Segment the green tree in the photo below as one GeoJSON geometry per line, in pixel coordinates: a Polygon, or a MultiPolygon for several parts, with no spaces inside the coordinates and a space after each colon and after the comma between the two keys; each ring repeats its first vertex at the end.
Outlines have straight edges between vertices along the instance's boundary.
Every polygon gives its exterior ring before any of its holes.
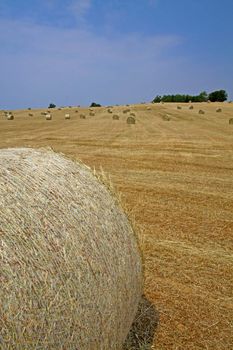
{"type": "Polygon", "coordinates": [[[223,102],[227,100],[228,96],[226,91],[224,90],[219,90],[215,91],[209,94],[209,100],[212,102],[223,102]]]}
{"type": "Polygon", "coordinates": [[[91,107],[101,107],[101,105],[97,103],[93,102],[92,102],[90,106],[91,107]]]}
{"type": "Polygon", "coordinates": [[[56,108],[56,105],[54,103],[50,103],[48,107],[49,108],[56,108]]]}

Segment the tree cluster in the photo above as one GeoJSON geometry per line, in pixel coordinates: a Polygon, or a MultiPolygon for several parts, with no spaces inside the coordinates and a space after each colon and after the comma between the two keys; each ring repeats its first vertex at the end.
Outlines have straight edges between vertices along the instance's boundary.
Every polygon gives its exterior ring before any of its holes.
{"type": "Polygon", "coordinates": [[[154,98],[152,102],[154,103],[167,102],[176,102],[180,103],[185,102],[183,103],[192,102],[205,102],[209,100],[212,102],[223,102],[228,99],[227,98],[228,96],[225,90],[217,90],[219,91],[210,92],[212,93],[208,94],[204,91],[202,92],[198,95],[187,95],[183,94],[169,95],[164,95],[162,96],[158,95],[154,98]]]}
{"type": "Polygon", "coordinates": [[[93,102],[92,102],[90,106],[91,107],[101,107],[101,105],[97,103],[93,102]]]}

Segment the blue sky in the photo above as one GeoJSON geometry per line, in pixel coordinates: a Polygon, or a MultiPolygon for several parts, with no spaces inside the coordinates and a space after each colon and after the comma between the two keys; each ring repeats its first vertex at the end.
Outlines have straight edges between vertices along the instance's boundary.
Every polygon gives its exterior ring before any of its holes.
{"type": "Polygon", "coordinates": [[[50,102],[60,105],[88,105],[93,101],[103,104],[118,104],[150,101],[156,94],[181,93],[196,94],[203,90],[210,91],[221,89],[226,89],[229,95],[229,99],[233,99],[233,0],[106,0],[0,0],[0,108],[46,107],[50,102]]]}

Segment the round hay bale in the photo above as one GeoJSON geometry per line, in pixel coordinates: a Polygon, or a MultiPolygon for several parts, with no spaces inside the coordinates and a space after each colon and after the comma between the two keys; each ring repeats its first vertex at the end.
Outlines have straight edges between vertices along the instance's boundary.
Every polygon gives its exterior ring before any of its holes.
{"type": "Polygon", "coordinates": [[[45,119],[48,120],[52,120],[52,115],[50,113],[46,113],[48,114],[45,114],[45,119]]]}
{"type": "Polygon", "coordinates": [[[151,107],[149,107],[145,108],[149,111],[151,110],[151,107]]]}
{"type": "Polygon", "coordinates": [[[8,114],[7,116],[7,120],[14,120],[14,115],[12,114],[8,114]]]}
{"type": "Polygon", "coordinates": [[[131,111],[129,110],[131,109],[126,109],[124,110],[123,111],[124,115],[125,114],[131,111]]]}
{"type": "Polygon", "coordinates": [[[172,118],[168,115],[163,115],[162,118],[164,121],[170,121],[171,119],[172,118]]]}
{"type": "Polygon", "coordinates": [[[1,272],[0,295],[1,305],[0,314],[1,346],[5,349],[41,349],[45,350],[76,349],[82,350],[99,349],[105,350],[114,349],[121,349],[136,314],[142,290],[142,275],[141,258],[135,235],[127,217],[119,206],[116,200],[105,187],[85,165],[71,161],[63,156],[47,150],[36,150],[28,148],[0,149],[0,191],[1,237],[0,252],[1,272]]]}
{"type": "Polygon", "coordinates": [[[75,110],[75,113],[79,113],[79,111],[77,110],[75,110]]]}
{"type": "Polygon", "coordinates": [[[65,118],[66,120],[70,119],[70,114],[65,114],[65,118]]]}
{"type": "Polygon", "coordinates": [[[33,113],[29,113],[29,116],[32,117],[33,117],[33,113]]]}
{"type": "Polygon", "coordinates": [[[221,113],[223,111],[221,110],[223,109],[220,108],[216,109],[217,114],[218,113],[221,113]]]}
{"type": "Polygon", "coordinates": [[[199,114],[204,115],[205,113],[205,111],[201,110],[199,110],[199,114]]]}
{"type": "Polygon", "coordinates": [[[130,113],[131,116],[135,117],[136,116],[134,112],[130,113]]]}
{"type": "Polygon", "coordinates": [[[119,120],[119,116],[115,114],[114,116],[113,114],[113,118],[112,116],[113,120],[119,120]]]}
{"type": "Polygon", "coordinates": [[[233,125],[233,118],[230,118],[229,120],[229,124],[232,125],[233,125]]]}
{"type": "Polygon", "coordinates": [[[86,119],[86,116],[84,114],[80,114],[80,119],[86,119]]]}
{"type": "Polygon", "coordinates": [[[181,106],[177,106],[177,109],[180,110],[183,108],[181,106]]]}
{"type": "Polygon", "coordinates": [[[191,110],[195,109],[194,108],[192,105],[188,108],[191,110]]]}
{"type": "Polygon", "coordinates": [[[130,116],[130,117],[127,118],[127,124],[135,124],[136,122],[135,118],[130,116]]]}
{"type": "Polygon", "coordinates": [[[90,112],[89,116],[90,115],[91,116],[95,116],[95,113],[94,112],[90,112]]]}
{"type": "Polygon", "coordinates": [[[114,112],[110,109],[106,110],[108,111],[108,113],[112,114],[114,112]]]}

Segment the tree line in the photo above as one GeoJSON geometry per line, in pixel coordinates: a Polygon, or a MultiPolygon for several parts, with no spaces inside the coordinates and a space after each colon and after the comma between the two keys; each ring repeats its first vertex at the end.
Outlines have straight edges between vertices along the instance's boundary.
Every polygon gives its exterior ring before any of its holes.
{"type": "Polygon", "coordinates": [[[228,96],[227,92],[224,90],[218,90],[210,93],[209,94],[205,91],[202,92],[198,95],[174,94],[176,95],[164,95],[162,96],[158,95],[154,98],[152,102],[154,103],[167,102],[178,102],[180,103],[185,102],[183,103],[192,102],[205,102],[209,101],[214,102],[223,102],[227,100],[228,96]]]}

